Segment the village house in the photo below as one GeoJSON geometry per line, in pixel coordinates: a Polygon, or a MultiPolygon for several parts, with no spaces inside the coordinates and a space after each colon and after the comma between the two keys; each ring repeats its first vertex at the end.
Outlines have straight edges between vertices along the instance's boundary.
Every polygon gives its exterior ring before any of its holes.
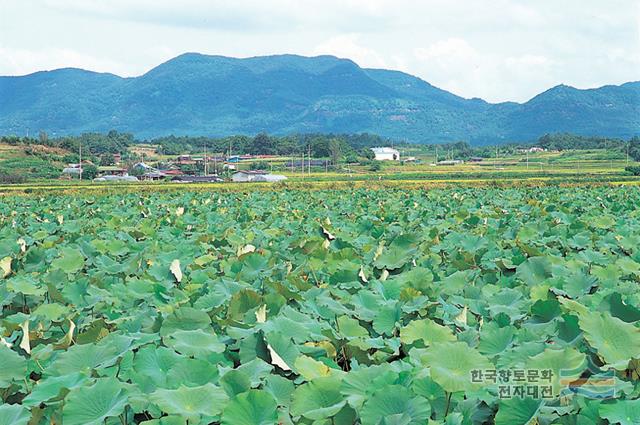
{"type": "Polygon", "coordinates": [[[393,161],[400,161],[400,152],[394,148],[388,147],[376,147],[371,149],[375,155],[374,159],[378,161],[390,160],[393,161]]]}

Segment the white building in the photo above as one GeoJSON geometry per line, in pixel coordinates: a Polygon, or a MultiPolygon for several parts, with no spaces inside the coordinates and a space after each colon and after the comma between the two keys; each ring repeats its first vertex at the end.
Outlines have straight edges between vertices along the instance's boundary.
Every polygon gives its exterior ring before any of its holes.
{"type": "Polygon", "coordinates": [[[375,160],[381,161],[385,160],[400,161],[400,152],[394,148],[386,147],[377,147],[372,149],[375,156],[375,160]]]}

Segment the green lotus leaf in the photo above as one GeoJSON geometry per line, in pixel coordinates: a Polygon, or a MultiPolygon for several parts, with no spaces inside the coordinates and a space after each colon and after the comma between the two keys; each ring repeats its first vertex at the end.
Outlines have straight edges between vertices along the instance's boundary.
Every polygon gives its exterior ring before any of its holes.
{"type": "Polygon", "coordinates": [[[480,334],[480,341],[478,347],[478,351],[484,355],[493,356],[503,353],[511,344],[513,340],[515,329],[511,326],[499,327],[496,322],[491,322],[484,325],[480,334]]]}
{"type": "Polygon", "coordinates": [[[94,369],[111,366],[123,352],[114,345],[103,344],[99,345],[95,344],[87,344],[83,345],[75,345],[59,355],[53,365],[52,372],[59,376],[76,372],[81,372],[89,374],[94,369]]]}
{"type": "Polygon", "coordinates": [[[388,364],[384,364],[361,368],[351,371],[345,375],[342,381],[340,390],[343,395],[347,397],[348,404],[356,409],[360,409],[365,401],[377,388],[391,385],[397,382],[399,373],[392,371],[388,364]]]}
{"type": "Polygon", "coordinates": [[[39,316],[51,321],[59,321],[66,317],[70,314],[70,308],[66,306],[56,303],[49,303],[45,304],[41,304],[33,313],[34,316],[39,316]]]}
{"type": "Polygon", "coordinates": [[[390,245],[391,246],[385,247],[374,263],[375,267],[379,269],[395,270],[401,268],[410,261],[413,254],[413,250],[408,250],[405,248],[400,246],[390,245]]]}
{"type": "Polygon", "coordinates": [[[444,342],[428,347],[421,359],[423,364],[430,368],[432,379],[446,391],[451,392],[476,390],[482,386],[472,382],[471,378],[473,370],[483,370],[496,368],[486,358],[463,342],[444,342]]]}
{"type": "Polygon", "coordinates": [[[636,425],[640,424],[640,399],[636,399],[634,400],[617,400],[613,402],[604,402],[600,404],[599,411],[601,417],[608,420],[610,424],[631,425],[636,425]]]}
{"type": "Polygon", "coordinates": [[[261,390],[250,390],[250,391],[240,394],[231,400],[223,412],[221,424],[226,425],[268,425],[275,424],[278,418],[277,409],[277,404],[272,395],[265,391],[261,390]]]}
{"type": "Polygon", "coordinates": [[[157,387],[167,388],[167,375],[182,358],[172,350],[165,347],[156,347],[152,345],[147,345],[136,352],[133,362],[134,375],[136,383],[146,392],[151,392],[157,387]]]}
{"type": "Polygon", "coordinates": [[[196,330],[177,330],[172,333],[163,339],[166,345],[172,348],[176,351],[181,354],[198,358],[204,358],[213,353],[223,353],[226,347],[225,344],[220,342],[218,337],[212,333],[198,329],[196,330]]]}
{"type": "Polygon", "coordinates": [[[220,384],[227,394],[231,397],[235,396],[241,393],[248,391],[251,387],[251,381],[248,375],[243,370],[237,369],[231,369],[224,374],[220,379],[220,384]]]}
{"type": "Polygon", "coordinates": [[[415,396],[408,388],[398,385],[392,385],[381,388],[377,391],[365,402],[360,414],[362,425],[390,424],[391,423],[413,425],[424,424],[431,414],[431,408],[429,402],[423,397],[415,396]]]}
{"type": "Polygon", "coordinates": [[[373,329],[380,334],[392,335],[401,317],[399,306],[394,304],[388,304],[379,307],[378,312],[373,320],[373,329]]]}
{"type": "Polygon", "coordinates": [[[365,328],[360,325],[359,321],[348,316],[341,316],[337,318],[337,324],[340,334],[347,338],[369,337],[369,333],[365,328]]]}
{"type": "Polygon", "coordinates": [[[163,321],[160,331],[160,336],[165,337],[175,332],[176,331],[183,330],[190,331],[188,330],[211,329],[211,319],[205,311],[199,310],[189,307],[182,307],[176,310],[163,321]]]}
{"type": "Polygon", "coordinates": [[[624,302],[621,295],[617,293],[613,293],[609,298],[610,313],[614,316],[628,323],[640,321],[640,309],[632,305],[628,302],[624,302]]]}
{"type": "Polygon", "coordinates": [[[7,280],[6,286],[7,290],[18,294],[40,296],[44,295],[47,291],[47,288],[38,284],[34,282],[32,278],[20,275],[11,278],[7,280]]]}
{"type": "Polygon", "coordinates": [[[167,374],[165,387],[174,389],[181,385],[191,387],[195,387],[204,385],[215,382],[218,378],[219,372],[215,364],[203,359],[194,359],[181,357],[180,360],[173,365],[167,374]]]}
{"type": "Polygon", "coordinates": [[[552,382],[554,396],[558,396],[561,390],[567,387],[568,383],[580,377],[586,368],[586,356],[573,348],[568,347],[561,350],[547,348],[541,353],[535,356],[531,357],[527,363],[527,369],[540,371],[547,370],[551,370],[552,374],[552,382]]]}
{"type": "Polygon", "coordinates": [[[296,359],[294,364],[295,370],[307,380],[312,380],[316,378],[325,377],[330,375],[332,371],[327,365],[308,356],[302,355],[296,359]]]}
{"type": "Polygon", "coordinates": [[[537,415],[542,404],[541,400],[539,400],[528,398],[513,398],[500,401],[498,409],[495,419],[495,425],[528,425],[532,424],[537,415]]]}
{"type": "Polygon", "coordinates": [[[66,425],[98,425],[103,424],[106,418],[117,416],[121,414],[127,404],[127,396],[121,383],[117,380],[113,378],[97,379],[94,385],[87,387],[78,387],[71,390],[65,399],[63,411],[63,423],[66,425]]]}
{"type": "Polygon", "coordinates": [[[296,388],[292,395],[291,413],[295,416],[301,416],[313,420],[320,420],[330,418],[340,411],[346,402],[339,390],[340,386],[340,380],[333,376],[332,377],[318,378],[311,381],[296,388]]]}
{"type": "Polygon", "coordinates": [[[289,406],[291,401],[291,396],[295,388],[293,382],[288,379],[282,377],[278,375],[272,374],[266,377],[265,382],[264,389],[272,394],[277,401],[278,405],[285,406],[289,406]]]}
{"type": "Polygon", "coordinates": [[[616,369],[621,370],[626,369],[630,360],[635,359],[640,359],[640,328],[612,316],[607,312],[586,312],[579,316],[579,324],[584,333],[585,338],[589,343],[604,360],[607,364],[616,369]]]}
{"type": "Polygon", "coordinates": [[[252,309],[260,307],[263,303],[263,301],[259,294],[250,289],[243,289],[234,294],[231,298],[228,305],[228,313],[230,318],[234,320],[243,321],[245,314],[252,309]]]}
{"type": "Polygon", "coordinates": [[[83,269],[85,262],[85,257],[79,249],[67,247],[61,250],[59,257],[54,260],[51,265],[53,268],[57,268],[63,271],[68,274],[73,274],[83,269]]]}
{"type": "Polygon", "coordinates": [[[158,406],[164,413],[180,415],[186,417],[202,417],[200,416],[213,417],[219,415],[227,403],[228,397],[222,388],[211,384],[195,387],[189,387],[181,386],[176,390],[160,389],[149,395],[150,400],[158,406]]]}
{"type": "Polygon", "coordinates": [[[414,320],[400,330],[400,339],[403,344],[411,344],[418,340],[422,341],[425,346],[433,345],[443,342],[451,342],[456,340],[450,328],[439,324],[429,319],[424,319],[420,320],[414,320]]]}
{"type": "Polygon", "coordinates": [[[31,415],[28,409],[20,405],[14,404],[2,404],[0,407],[0,425],[27,425],[31,418],[31,415]]]}
{"type": "Polygon", "coordinates": [[[27,360],[14,351],[2,344],[0,344],[0,388],[6,388],[11,385],[15,381],[22,381],[27,374],[27,360]]]}
{"type": "Polygon", "coordinates": [[[51,399],[59,397],[64,389],[69,390],[73,389],[82,385],[89,379],[86,375],[79,373],[67,374],[69,375],[48,377],[39,380],[37,384],[32,388],[31,393],[21,401],[26,406],[34,406],[47,401],[51,399]]]}
{"type": "Polygon", "coordinates": [[[536,257],[531,257],[517,267],[516,272],[516,276],[525,283],[530,286],[538,285],[551,276],[551,261],[545,256],[538,256],[536,257]]]}

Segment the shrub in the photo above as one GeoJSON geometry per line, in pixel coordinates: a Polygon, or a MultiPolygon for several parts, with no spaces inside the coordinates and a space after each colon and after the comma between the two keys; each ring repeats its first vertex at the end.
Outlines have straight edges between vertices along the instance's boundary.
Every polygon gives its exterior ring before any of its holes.
{"type": "Polygon", "coordinates": [[[20,175],[14,174],[9,174],[1,172],[0,173],[0,183],[3,184],[14,184],[23,183],[26,181],[25,177],[20,175]]]}

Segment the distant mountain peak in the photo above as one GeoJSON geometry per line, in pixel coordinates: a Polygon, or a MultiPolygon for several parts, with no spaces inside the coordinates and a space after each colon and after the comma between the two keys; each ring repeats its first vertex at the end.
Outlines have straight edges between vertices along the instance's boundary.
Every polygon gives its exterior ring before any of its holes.
{"type": "Polygon", "coordinates": [[[585,135],[599,134],[615,137],[629,137],[640,132],[640,83],[635,82],[589,90],[582,90],[562,84],[545,91],[524,104],[510,102],[491,104],[477,98],[465,99],[438,88],[419,78],[399,71],[362,68],[351,60],[328,55],[308,57],[290,54],[237,58],[186,52],[159,65],[140,77],[126,78],[75,69],[64,69],[18,77],[0,77],[0,134],[21,134],[38,129],[58,134],[116,130],[132,132],[141,137],[178,134],[222,136],[232,134],[253,134],[262,131],[278,134],[298,132],[375,133],[388,137],[417,142],[438,142],[464,140],[479,143],[502,141],[531,140],[549,132],[568,131],[585,135]]]}

